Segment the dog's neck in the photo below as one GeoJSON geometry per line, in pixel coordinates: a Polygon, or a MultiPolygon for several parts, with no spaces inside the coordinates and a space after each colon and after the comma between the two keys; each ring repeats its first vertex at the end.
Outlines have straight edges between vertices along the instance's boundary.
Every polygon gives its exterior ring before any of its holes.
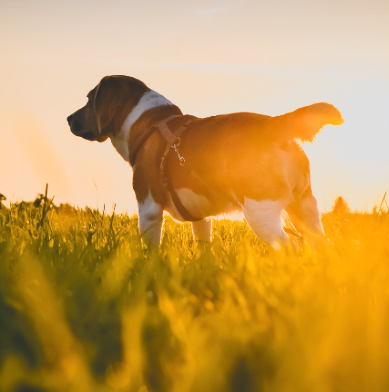
{"type": "Polygon", "coordinates": [[[175,106],[170,101],[160,94],[152,90],[147,90],[135,106],[130,111],[122,124],[119,132],[114,135],[110,135],[111,143],[125,161],[129,162],[129,141],[131,129],[136,122],[142,117],[142,115],[151,110],[158,107],[171,106],[175,106]]]}

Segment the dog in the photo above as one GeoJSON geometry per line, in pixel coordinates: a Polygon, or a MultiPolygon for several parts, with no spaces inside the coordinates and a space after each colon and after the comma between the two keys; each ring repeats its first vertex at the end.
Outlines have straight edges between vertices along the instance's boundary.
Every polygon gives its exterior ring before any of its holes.
{"type": "Polygon", "coordinates": [[[211,221],[209,217],[238,210],[242,211],[249,225],[256,235],[276,249],[288,243],[289,237],[282,228],[281,213],[285,210],[298,231],[303,234],[325,237],[316,201],[311,188],[309,160],[295,139],[311,142],[325,124],[341,125],[343,121],[341,114],[335,107],[327,103],[318,103],[275,117],[253,113],[234,113],[202,118],[183,114],[179,108],[163,96],[147,87],[142,81],[132,77],[117,75],[104,77],[95,88],[88,93],[86,105],[66,118],[72,133],[87,140],[102,142],[109,138],[114,147],[124,160],[131,164],[133,171],[133,185],[138,205],[140,233],[144,242],[159,246],[164,210],[178,221],[191,221],[194,238],[203,241],[211,241],[211,221]]]}

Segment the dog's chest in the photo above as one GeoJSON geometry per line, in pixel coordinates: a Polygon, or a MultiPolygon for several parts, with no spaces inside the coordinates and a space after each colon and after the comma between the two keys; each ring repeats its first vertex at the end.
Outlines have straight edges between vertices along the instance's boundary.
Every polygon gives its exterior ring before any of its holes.
{"type": "Polygon", "coordinates": [[[110,137],[112,145],[113,145],[116,150],[122,157],[125,161],[129,162],[129,153],[128,136],[128,132],[121,131],[118,135],[112,136],[110,137]]]}

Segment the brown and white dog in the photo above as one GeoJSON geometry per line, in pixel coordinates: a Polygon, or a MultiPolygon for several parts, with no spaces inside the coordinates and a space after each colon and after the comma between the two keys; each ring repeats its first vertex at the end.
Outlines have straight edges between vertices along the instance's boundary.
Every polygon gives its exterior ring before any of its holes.
{"type": "Polygon", "coordinates": [[[133,186],[138,203],[140,232],[146,242],[159,245],[164,211],[168,211],[172,217],[180,221],[191,220],[194,237],[209,242],[211,235],[211,221],[208,217],[240,209],[253,231],[262,239],[277,249],[289,240],[281,225],[281,213],[285,209],[298,231],[324,236],[316,200],[311,191],[309,160],[295,139],[311,142],[325,124],[341,125],[344,121],[336,107],[326,103],[317,103],[280,116],[274,117],[252,113],[236,113],[214,116],[202,119],[192,116],[184,116],[178,107],[137,79],[125,76],[106,76],[88,95],[88,103],[67,118],[72,133],[87,140],[103,142],[109,137],[117,152],[133,166],[133,186]],[[166,155],[166,140],[159,131],[149,131],[164,120],[172,132],[186,124],[176,153],[172,150],[166,155]],[[185,157],[185,164],[181,166],[179,156],[185,157]],[[161,175],[161,161],[164,167],[161,175]]]}

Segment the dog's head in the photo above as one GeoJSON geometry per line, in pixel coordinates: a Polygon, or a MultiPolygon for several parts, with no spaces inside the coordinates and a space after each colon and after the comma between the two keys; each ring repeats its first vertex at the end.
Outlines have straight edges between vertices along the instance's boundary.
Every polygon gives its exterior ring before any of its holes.
{"type": "Polygon", "coordinates": [[[106,140],[110,135],[114,135],[120,128],[126,114],[131,108],[149,88],[143,82],[131,77],[118,75],[104,77],[96,87],[87,94],[88,101],[86,105],[69,116],[67,120],[72,133],[87,140],[102,142],[106,140]]]}

